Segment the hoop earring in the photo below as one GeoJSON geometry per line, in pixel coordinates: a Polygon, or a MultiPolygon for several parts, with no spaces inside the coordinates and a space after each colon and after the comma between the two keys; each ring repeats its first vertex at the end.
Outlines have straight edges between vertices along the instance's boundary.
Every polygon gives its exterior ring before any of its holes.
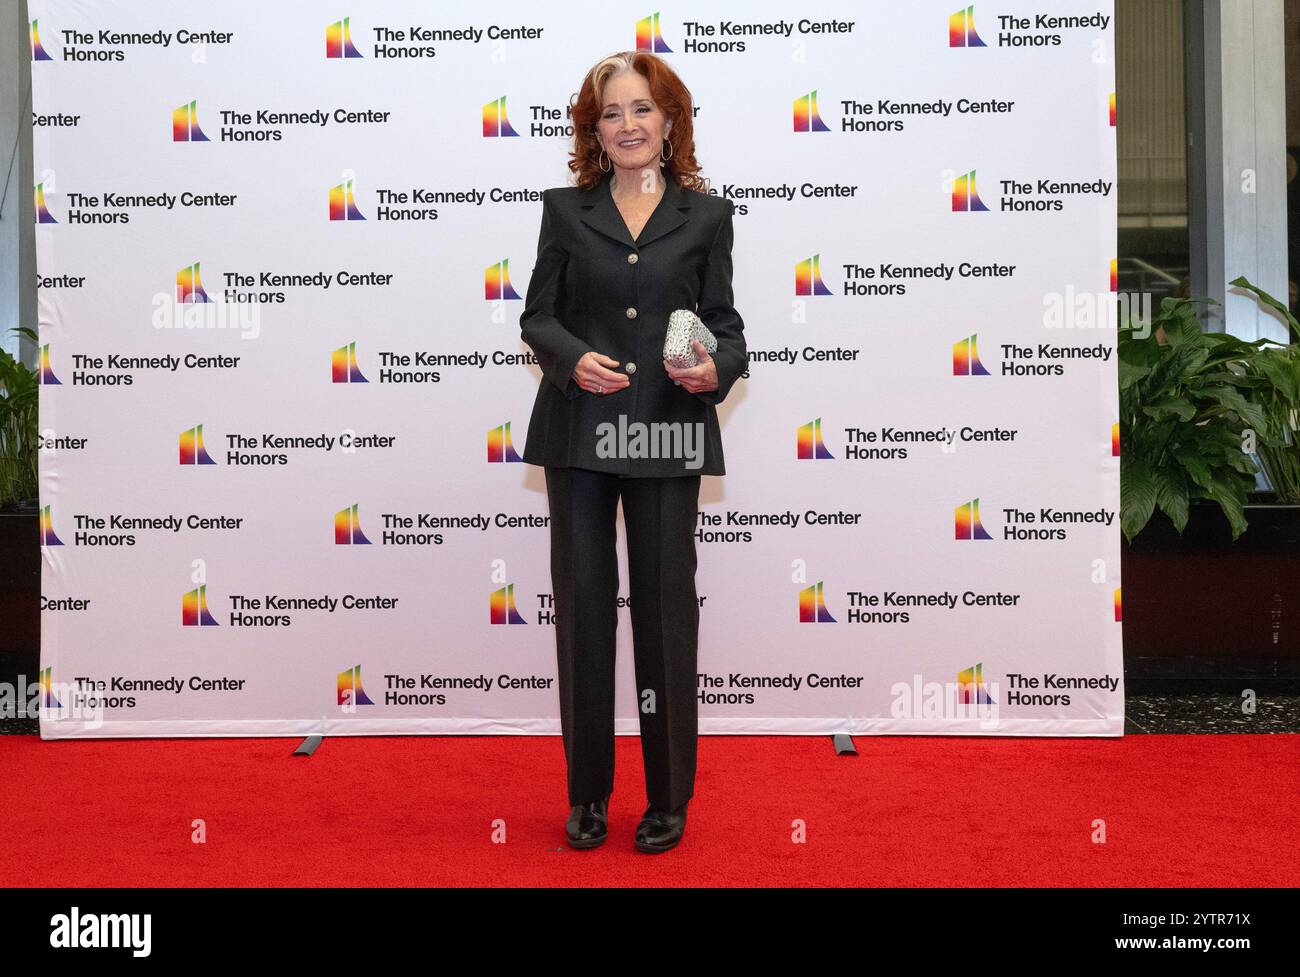
{"type": "Polygon", "coordinates": [[[661,145],[661,160],[666,161],[671,160],[673,153],[672,143],[666,137],[661,145]],[[669,154],[666,156],[663,155],[663,145],[667,145],[669,149],[669,154]]]}
{"type": "Polygon", "coordinates": [[[609,172],[611,168],[609,164],[609,161],[603,149],[602,148],[600,155],[600,160],[604,160],[602,165],[598,160],[598,164],[603,172],[609,172]]]}

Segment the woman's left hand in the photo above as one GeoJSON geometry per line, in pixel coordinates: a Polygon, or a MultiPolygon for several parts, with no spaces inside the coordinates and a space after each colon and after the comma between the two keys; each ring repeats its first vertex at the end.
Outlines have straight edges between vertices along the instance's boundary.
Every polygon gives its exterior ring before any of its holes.
{"type": "Polygon", "coordinates": [[[696,366],[685,368],[674,367],[664,360],[664,367],[669,376],[681,387],[691,393],[701,393],[716,390],[718,386],[717,379],[716,365],[705,347],[697,340],[692,340],[692,345],[698,361],[696,366]]]}

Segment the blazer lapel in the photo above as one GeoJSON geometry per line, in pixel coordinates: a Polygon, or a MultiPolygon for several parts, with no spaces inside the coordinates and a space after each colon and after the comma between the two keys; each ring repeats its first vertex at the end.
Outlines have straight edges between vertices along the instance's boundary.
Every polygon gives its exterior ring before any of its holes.
{"type": "Polygon", "coordinates": [[[679,186],[675,180],[667,177],[664,195],[642,230],[638,239],[634,241],[613,198],[611,190],[612,175],[607,174],[598,184],[583,192],[580,205],[583,209],[582,221],[602,234],[631,248],[640,248],[676,229],[688,221],[691,204],[690,195],[679,186]]]}

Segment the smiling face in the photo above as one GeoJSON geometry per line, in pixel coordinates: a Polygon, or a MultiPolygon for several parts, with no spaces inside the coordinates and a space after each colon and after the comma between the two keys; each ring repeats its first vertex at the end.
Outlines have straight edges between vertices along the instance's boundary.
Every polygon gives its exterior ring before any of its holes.
{"type": "Polygon", "coordinates": [[[613,165],[626,169],[639,169],[658,164],[664,139],[671,126],[663,112],[653,101],[646,77],[635,71],[627,71],[610,78],[605,85],[602,109],[597,130],[599,142],[613,165]]]}

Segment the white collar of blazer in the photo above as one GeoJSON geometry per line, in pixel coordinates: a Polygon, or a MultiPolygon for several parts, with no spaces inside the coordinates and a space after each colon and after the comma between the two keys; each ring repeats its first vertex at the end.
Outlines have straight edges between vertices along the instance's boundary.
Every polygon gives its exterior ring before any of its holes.
{"type": "Polygon", "coordinates": [[[584,223],[608,237],[632,248],[641,248],[688,222],[692,197],[672,178],[664,173],[665,187],[664,195],[634,242],[612,196],[612,170],[593,187],[582,192],[580,204],[584,211],[581,218],[584,223]]]}

